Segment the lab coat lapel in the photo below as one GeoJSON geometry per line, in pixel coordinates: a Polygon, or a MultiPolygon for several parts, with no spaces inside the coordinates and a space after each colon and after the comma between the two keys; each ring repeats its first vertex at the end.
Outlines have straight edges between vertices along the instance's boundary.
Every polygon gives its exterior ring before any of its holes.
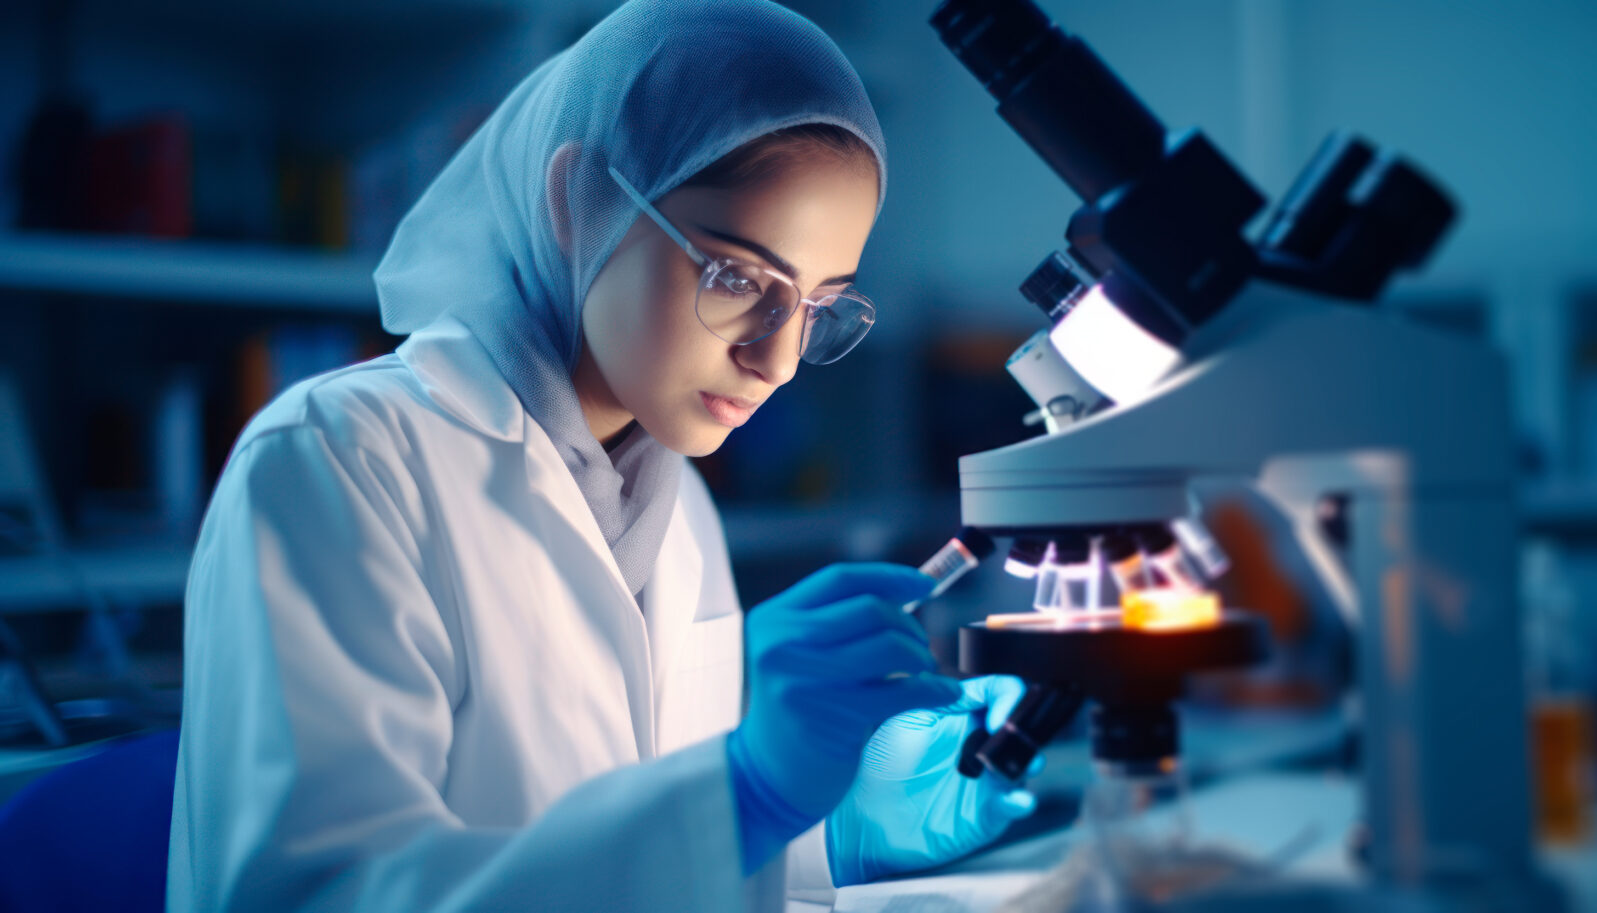
{"type": "MultiPolygon", "coordinates": [[[[681,635],[658,633],[644,618],[583,495],[545,431],[526,412],[481,345],[464,325],[452,318],[444,318],[414,335],[397,349],[433,399],[461,421],[501,440],[523,441],[529,490],[541,497],[566,522],[594,560],[590,566],[566,569],[568,573],[589,575],[592,585],[584,589],[594,597],[584,608],[609,635],[627,680],[627,699],[640,759],[655,756],[657,676],[654,672],[650,641],[670,642],[681,635]]],[[[656,566],[676,564],[695,575],[701,573],[697,551],[678,503],[667,542],[678,540],[694,552],[660,560],[656,566]]],[[[668,572],[658,591],[669,593],[682,584],[668,572]]],[[[691,615],[694,599],[682,611],[691,615]]],[[[669,615],[681,614],[674,603],[669,615]]]]}
{"type": "Polygon", "coordinates": [[[674,669],[680,646],[697,613],[703,577],[703,556],[679,497],[652,574],[643,594],[643,605],[652,653],[656,711],[665,692],[665,682],[674,669]]]}
{"type": "MultiPolygon", "coordinates": [[[[596,561],[592,571],[604,579],[590,588],[595,598],[589,609],[592,620],[603,625],[610,632],[627,681],[628,699],[640,760],[655,757],[655,689],[649,635],[637,601],[631,593],[583,495],[544,430],[527,415],[525,433],[528,476],[532,490],[544,496],[552,508],[560,514],[583,541],[596,561]]],[[[569,568],[568,573],[582,573],[589,569],[569,568]]]]}

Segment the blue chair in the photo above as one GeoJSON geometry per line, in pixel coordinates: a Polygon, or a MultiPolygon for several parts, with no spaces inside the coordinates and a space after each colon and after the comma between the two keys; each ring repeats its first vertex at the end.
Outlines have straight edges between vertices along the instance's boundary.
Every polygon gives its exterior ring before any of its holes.
{"type": "Polygon", "coordinates": [[[0,811],[0,909],[9,913],[117,913],[160,913],[164,910],[168,843],[179,732],[175,728],[125,739],[100,752],[51,771],[26,785],[0,811]]]}

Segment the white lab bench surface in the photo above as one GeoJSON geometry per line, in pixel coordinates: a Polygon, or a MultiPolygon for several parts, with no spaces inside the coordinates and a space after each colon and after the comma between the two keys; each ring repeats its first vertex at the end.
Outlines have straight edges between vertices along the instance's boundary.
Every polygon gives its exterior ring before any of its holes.
{"type": "MultiPolygon", "coordinates": [[[[1194,790],[1190,802],[1199,841],[1220,843],[1252,858],[1267,858],[1301,840],[1309,847],[1287,870],[1315,879],[1352,877],[1343,842],[1357,815],[1357,784],[1345,778],[1311,774],[1254,774],[1194,790]]],[[[1062,862],[1080,838],[1072,826],[977,855],[928,875],[848,887],[840,890],[834,910],[844,913],[986,913],[1039,881],[1048,871],[1062,862]]]]}
{"type": "MultiPolygon", "coordinates": [[[[1287,850],[1286,877],[1318,882],[1347,883],[1358,876],[1347,849],[1348,836],[1359,815],[1360,787],[1356,776],[1310,769],[1291,771],[1278,768],[1333,757],[1347,730],[1340,712],[1216,714],[1190,711],[1183,713],[1183,759],[1196,783],[1189,801],[1196,843],[1223,847],[1254,859],[1275,859],[1287,850]]],[[[1064,860],[1079,839],[1073,820],[1075,801],[1091,778],[1088,747],[1081,738],[1049,745],[1046,771],[1032,783],[1040,801],[1038,817],[1048,820],[1020,824],[1031,834],[930,872],[840,889],[833,909],[839,913],[988,913],[1035,884],[1064,860]]],[[[1542,864],[1570,893],[1569,913],[1597,913],[1597,841],[1576,848],[1542,851],[1542,864]]],[[[787,913],[813,913],[826,908],[790,902],[787,913]]]]}
{"type": "MultiPolygon", "coordinates": [[[[1286,876],[1319,882],[1345,883],[1357,876],[1346,851],[1346,836],[1358,817],[1359,795],[1355,779],[1311,774],[1261,773],[1247,775],[1194,790],[1190,802],[1199,841],[1213,841],[1254,858],[1267,858],[1299,840],[1307,846],[1285,870],[1286,876]]],[[[1039,882],[1048,871],[1062,862],[1080,838],[1075,827],[1067,827],[977,855],[929,874],[842,888],[833,909],[838,913],[988,913],[1039,882]]],[[[1568,891],[1569,913],[1597,913],[1597,841],[1579,847],[1541,852],[1544,869],[1568,891]]],[[[792,905],[788,913],[806,913],[814,907],[792,905]]]]}

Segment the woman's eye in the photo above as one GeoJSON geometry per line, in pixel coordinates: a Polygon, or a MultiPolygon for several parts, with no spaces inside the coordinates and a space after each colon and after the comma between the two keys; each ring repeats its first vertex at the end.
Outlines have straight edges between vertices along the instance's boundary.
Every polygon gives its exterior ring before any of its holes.
{"type": "Polygon", "coordinates": [[[738,274],[730,270],[724,270],[718,278],[717,283],[725,290],[736,295],[761,295],[761,288],[757,281],[747,276],[738,274]]]}

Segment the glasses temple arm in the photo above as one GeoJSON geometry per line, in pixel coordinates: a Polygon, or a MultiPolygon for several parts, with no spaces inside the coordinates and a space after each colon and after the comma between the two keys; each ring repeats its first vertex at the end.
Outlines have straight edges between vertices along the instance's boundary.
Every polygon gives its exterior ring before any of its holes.
{"type": "Polygon", "coordinates": [[[702,253],[684,236],[635,188],[612,166],[607,170],[625,194],[669,236],[701,267],[709,263],[709,258],[702,253]]]}

